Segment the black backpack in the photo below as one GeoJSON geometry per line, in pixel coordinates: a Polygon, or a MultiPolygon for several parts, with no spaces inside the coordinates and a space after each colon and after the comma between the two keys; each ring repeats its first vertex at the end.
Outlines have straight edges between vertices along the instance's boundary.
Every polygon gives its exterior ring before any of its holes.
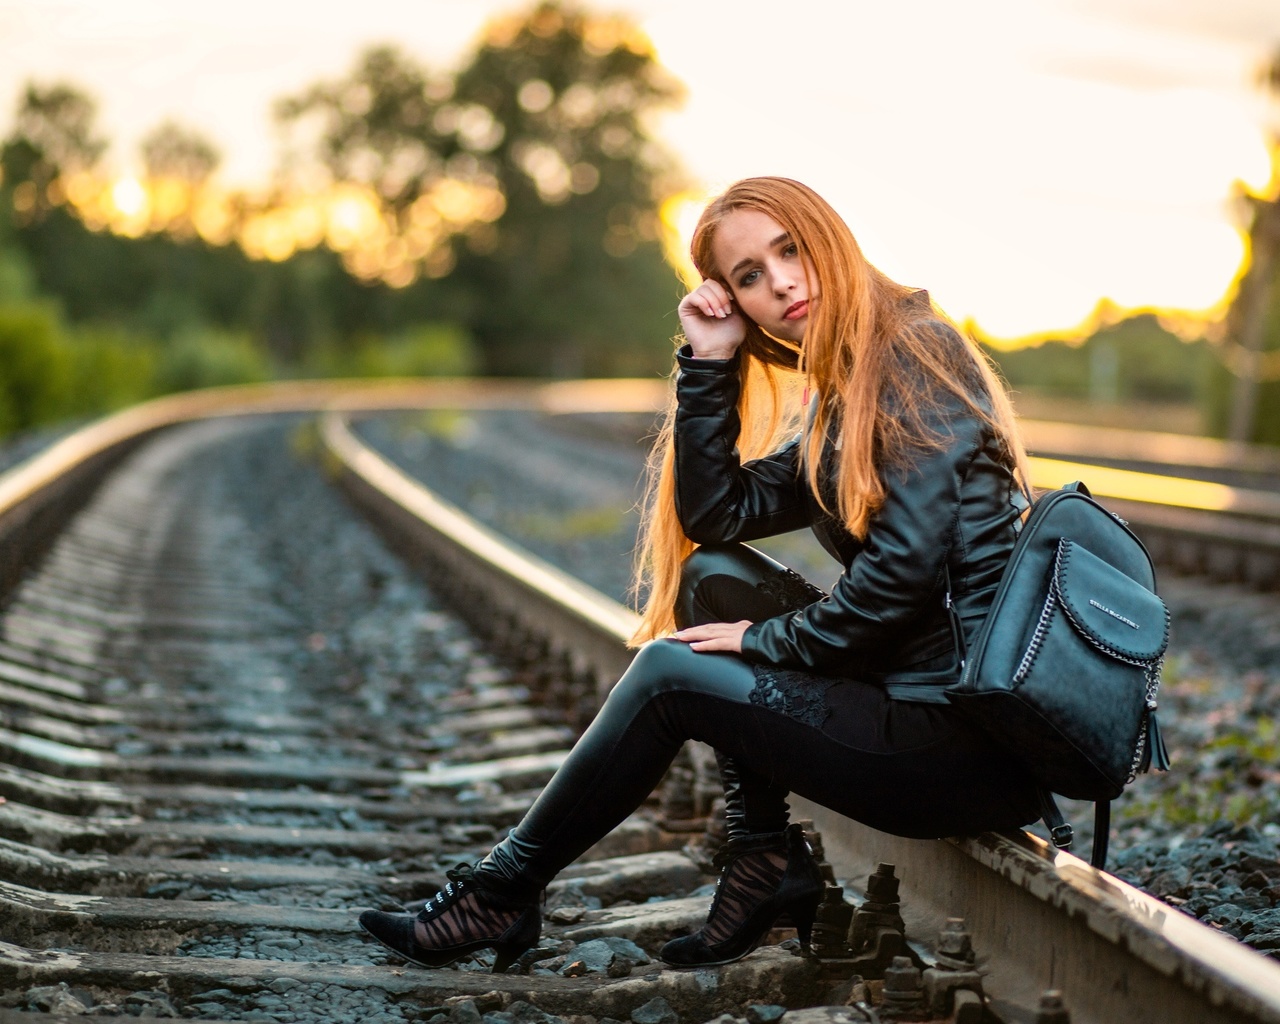
{"type": "Polygon", "coordinates": [[[947,697],[1024,763],[1041,787],[1041,809],[1056,847],[1069,848],[1073,836],[1051,795],[1096,801],[1093,865],[1100,868],[1105,864],[1112,801],[1140,771],[1168,769],[1169,761],[1155,715],[1161,667],[1168,640],[1169,612],[1155,592],[1155,575],[1148,552],[1126,523],[1095,501],[1081,482],[1047,493],[1034,502],[1023,525],[989,613],[968,652],[946,584],[962,668],[961,680],[947,691],[947,697]]]}

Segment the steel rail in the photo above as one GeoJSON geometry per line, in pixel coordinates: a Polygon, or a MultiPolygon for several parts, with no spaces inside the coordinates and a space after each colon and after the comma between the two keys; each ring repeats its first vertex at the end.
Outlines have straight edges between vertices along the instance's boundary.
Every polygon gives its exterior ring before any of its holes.
{"type": "MultiPolygon", "coordinates": [[[[809,802],[796,800],[797,810],[813,818],[823,835],[828,858],[845,878],[862,878],[881,861],[896,863],[904,895],[904,915],[917,936],[934,935],[949,916],[964,916],[984,959],[988,985],[1011,1019],[1030,1018],[1038,996],[1046,987],[1065,990],[1074,1022],[1280,1021],[1280,965],[1067,853],[1057,852],[1035,837],[994,835],[934,842],[900,840],[871,830],[809,802]]],[[[482,527],[358,441],[339,413],[325,415],[321,433],[343,488],[402,549],[428,548],[427,556],[471,580],[479,606],[515,616],[606,688],[628,658],[623,645],[634,621],[627,611],[584,585],[568,586],[561,575],[482,527]]]]}

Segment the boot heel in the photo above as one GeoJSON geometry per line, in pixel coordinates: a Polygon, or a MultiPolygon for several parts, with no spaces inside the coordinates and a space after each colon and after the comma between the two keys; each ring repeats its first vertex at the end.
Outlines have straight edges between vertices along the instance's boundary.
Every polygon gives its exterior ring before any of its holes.
{"type": "Polygon", "coordinates": [[[790,905],[789,912],[802,947],[806,952],[810,947],[812,930],[816,917],[817,910],[822,898],[821,892],[809,896],[805,896],[798,899],[790,905]]]}
{"type": "Polygon", "coordinates": [[[496,974],[503,973],[522,955],[537,944],[541,934],[541,917],[537,907],[525,911],[505,937],[505,941],[494,943],[495,957],[492,973],[496,974]]]}
{"type": "Polygon", "coordinates": [[[492,970],[493,974],[505,973],[512,964],[531,947],[514,944],[509,946],[495,947],[495,959],[492,970]]]}

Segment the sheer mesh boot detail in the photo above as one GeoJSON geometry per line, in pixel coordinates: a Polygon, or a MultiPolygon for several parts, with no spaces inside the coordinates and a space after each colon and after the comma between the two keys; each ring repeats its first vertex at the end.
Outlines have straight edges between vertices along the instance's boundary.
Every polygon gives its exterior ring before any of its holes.
{"type": "Polygon", "coordinates": [[[724,845],[715,860],[722,872],[706,923],[697,933],[668,942],[659,954],[666,963],[676,966],[706,966],[733,962],[753,951],[784,911],[789,914],[804,947],[808,947],[813,920],[824,889],[822,874],[798,826],[792,824],[782,833],[736,837],[724,845]]]}
{"type": "Polygon", "coordinates": [[[779,849],[746,854],[724,866],[717,887],[713,906],[701,931],[704,941],[710,945],[719,945],[729,940],[744,926],[755,907],[767,899],[778,889],[786,870],[787,860],[785,850],[779,849]]]}
{"type": "Polygon", "coordinates": [[[541,921],[537,900],[513,897],[498,891],[491,881],[468,865],[460,865],[446,873],[449,883],[428,901],[417,914],[405,913],[396,914],[370,910],[360,914],[360,924],[365,931],[385,946],[411,962],[428,967],[445,967],[465,955],[488,947],[497,951],[493,971],[500,974],[525,951],[535,945],[540,935],[541,921]]]}

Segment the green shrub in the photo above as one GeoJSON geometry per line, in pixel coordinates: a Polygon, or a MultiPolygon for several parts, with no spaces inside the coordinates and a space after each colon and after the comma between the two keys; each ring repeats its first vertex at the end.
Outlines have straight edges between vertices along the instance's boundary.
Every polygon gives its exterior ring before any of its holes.
{"type": "Polygon", "coordinates": [[[72,361],[56,312],[48,306],[34,303],[0,304],[0,435],[56,420],[70,413],[72,361]]]}
{"type": "Polygon", "coordinates": [[[155,374],[155,390],[160,393],[223,385],[264,382],[272,377],[270,362],[264,351],[246,335],[209,331],[189,332],[161,348],[155,374]]]}
{"type": "Polygon", "coordinates": [[[330,377],[464,376],[475,372],[478,362],[472,341],[465,331],[455,324],[417,324],[389,338],[366,336],[359,339],[353,348],[343,351],[330,347],[317,352],[305,367],[309,372],[330,377]]]}
{"type": "Polygon", "coordinates": [[[160,357],[157,344],[153,341],[112,328],[85,328],[72,332],[69,341],[73,358],[70,392],[74,413],[81,415],[99,415],[152,397],[156,392],[157,367],[160,357]]]}

